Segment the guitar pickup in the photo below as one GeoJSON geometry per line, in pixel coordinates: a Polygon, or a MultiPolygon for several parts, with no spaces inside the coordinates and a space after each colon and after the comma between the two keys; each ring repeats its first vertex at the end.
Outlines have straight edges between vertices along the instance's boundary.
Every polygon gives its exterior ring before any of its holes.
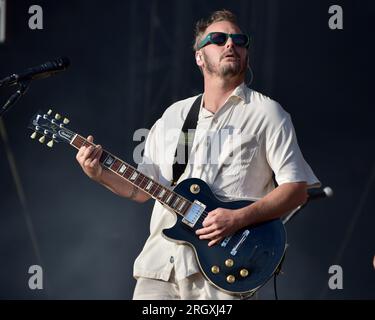
{"type": "Polygon", "coordinates": [[[206,205],[205,205],[197,200],[195,200],[187,212],[182,220],[183,224],[184,223],[192,228],[193,228],[198,220],[201,216],[204,211],[205,211],[206,205]]]}

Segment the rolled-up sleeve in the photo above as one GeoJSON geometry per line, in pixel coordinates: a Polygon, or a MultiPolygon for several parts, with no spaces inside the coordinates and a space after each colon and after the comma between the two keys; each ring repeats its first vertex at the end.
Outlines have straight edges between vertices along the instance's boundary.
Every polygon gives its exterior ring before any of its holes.
{"type": "Polygon", "coordinates": [[[283,120],[279,127],[272,135],[270,139],[266,144],[267,160],[275,175],[275,179],[279,185],[286,183],[297,182],[306,182],[309,189],[310,188],[315,188],[321,186],[320,182],[314,174],[311,168],[304,158],[298,144],[297,139],[293,125],[289,115],[287,115],[283,120]]]}

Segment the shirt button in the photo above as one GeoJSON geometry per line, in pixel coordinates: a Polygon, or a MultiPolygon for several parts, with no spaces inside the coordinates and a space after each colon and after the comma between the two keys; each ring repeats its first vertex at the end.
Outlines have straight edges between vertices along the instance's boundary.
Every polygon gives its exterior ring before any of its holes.
{"type": "Polygon", "coordinates": [[[170,258],[170,263],[174,263],[174,257],[172,255],[170,258]]]}

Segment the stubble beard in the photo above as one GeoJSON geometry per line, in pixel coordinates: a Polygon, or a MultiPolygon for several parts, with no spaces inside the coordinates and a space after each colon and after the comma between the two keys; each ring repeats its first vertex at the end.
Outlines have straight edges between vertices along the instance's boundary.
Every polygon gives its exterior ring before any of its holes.
{"type": "MultiPolygon", "coordinates": [[[[214,66],[207,55],[203,52],[203,55],[206,67],[207,72],[212,75],[216,75],[223,79],[227,79],[240,76],[244,76],[245,72],[246,72],[246,68],[245,66],[241,67],[241,62],[240,60],[232,61],[229,63],[220,64],[218,68],[214,66]]],[[[222,62],[223,58],[219,60],[222,62]]]]}

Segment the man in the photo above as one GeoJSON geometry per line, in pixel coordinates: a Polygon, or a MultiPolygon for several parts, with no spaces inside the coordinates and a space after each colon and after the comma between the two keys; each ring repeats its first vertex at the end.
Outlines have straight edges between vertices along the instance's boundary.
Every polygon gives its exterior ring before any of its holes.
{"type": "MultiPolygon", "coordinates": [[[[232,210],[220,208],[209,212],[203,223],[203,227],[196,232],[198,237],[212,247],[225,237],[245,226],[280,217],[305,202],[307,198],[307,187],[318,186],[319,182],[304,159],[298,146],[291,119],[278,103],[245,86],[244,80],[248,62],[249,39],[238,27],[235,16],[226,9],[213,13],[209,19],[197,22],[194,48],[196,63],[204,76],[204,92],[201,103],[196,131],[187,166],[179,181],[192,177],[203,179],[218,197],[228,200],[246,199],[258,201],[242,209],[232,210]],[[214,141],[219,141],[219,153],[212,152],[214,141]],[[240,148],[233,147],[233,139],[240,142],[240,148]],[[274,187],[273,172],[279,187],[274,187]]],[[[161,231],[174,225],[176,217],[156,201],[150,222],[150,235],[134,265],[134,275],[137,281],[133,299],[233,299],[240,298],[220,291],[213,286],[201,275],[192,249],[185,245],[179,245],[162,237],[161,231]]],[[[151,129],[145,144],[144,161],[138,165],[138,170],[169,187],[173,176],[172,165],[179,136],[168,134],[173,130],[180,132],[188,112],[197,97],[193,97],[177,102],[169,107],[151,129]]],[[[82,147],[77,154],[77,159],[86,174],[115,193],[139,202],[146,201],[151,197],[99,165],[101,147],[89,148],[82,147]]]]}

